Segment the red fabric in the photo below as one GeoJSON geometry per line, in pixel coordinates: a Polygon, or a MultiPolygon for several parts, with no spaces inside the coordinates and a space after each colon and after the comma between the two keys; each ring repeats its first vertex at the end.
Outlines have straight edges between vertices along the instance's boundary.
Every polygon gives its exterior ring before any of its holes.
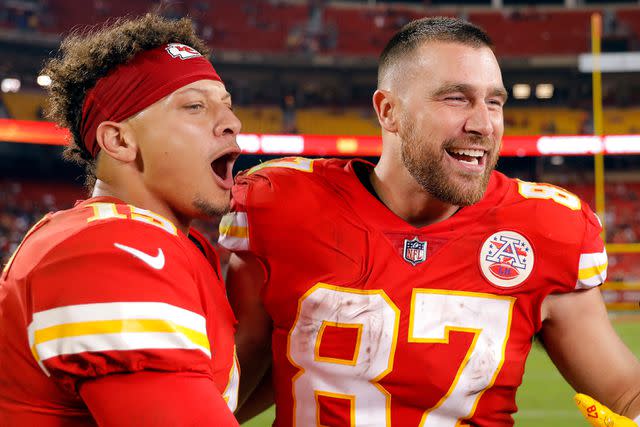
{"type": "MultiPolygon", "coordinates": [[[[0,280],[0,366],[11,369],[0,369],[0,426],[23,425],[50,427],[63,425],[76,427],[96,425],[85,403],[77,393],[78,385],[105,376],[142,372],[171,373],[206,377],[219,397],[238,392],[229,388],[230,374],[234,364],[234,326],[236,321],[227,300],[224,284],[216,271],[217,263],[212,265],[182,232],[168,230],[160,225],[166,225],[134,212],[131,207],[113,198],[99,197],[82,202],[71,209],[48,215],[25,240],[0,280]],[[211,356],[192,348],[153,347],[96,349],[93,345],[96,335],[83,335],[78,337],[89,351],[60,352],[57,356],[47,357],[36,347],[42,367],[37,362],[30,348],[28,326],[34,324],[34,314],[77,305],[102,303],[161,303],[191,312],[204,318],[211,356]],[[115,247],[116,242],[152,255],[162,250],[164,263],[157,271],[141,259],[115,247]],[[112,203],[112,217],[98,216],[90,204],[97,203],[112,203]],[[52,375],[46,376],[44,368],[52,375]]],[[[122,333],[112,333],[105,337],[116,341],[122,333]]],[[[201,240],[207,251],[213,251],[205,241],[201,240]]],[[[158,318],[164,318],[164,312],[158,312],[158,318]]]]}
{"type": "MultiPolygon", "coordinates": [[[[603,251],[600,228],[585,203],[582,210],[572,210],[550,199],[526,198],[519,193],[517,182],[495,171],[483,201],[462,209],[449,219],[421,228],[412,227],[388,209],[365,189],[353,172],[353,160],[315,160],[307,172],[265,164],[256,172],[238,175],[233,192],[233,210],[247,214],[250,250],[264,262],[269,276],[263,292],[265,308],[273,319],[273,364],[277,427],[315,425],[316,416],[335,425],[349,425],[348,415],[366,416],[381,408],[394,426],[419,426],[426,411],[432,410],[451,388],[469,391],[454,399],[447,397],[458,409],[468,395],[478,399],[468,423],[480,427],[505,427],[513,425],[512,413],[517,410],[515,399],[533,337],[540,327],[540,306],[549,293],[572,292],[576,284],[580,254],[603,251]],[[501,230],[515,231],[528,239],[536,259],[528,279],[516,286],[499,288],[481,274],[481,249],[489,237],[501,230]],[[363,326],[356,364],[317,358],[314,352],[332,343],[318,333],[323,321],[363,326]],[[427,243],[426,260],[414,266],[403,259],[403,242],[414,238],[427,243]],[[410,340],[410,327],[433,321],[434,332],[452,326],[446,341],[433,332],[434,339],[410,340]],[[488,305],[498,301],[513,301],[508,326],[497,321],[488,305]],[[447,303],[423,309],[414,297],[414,290],[423,296],[444,295],[447,303]],[[474,329],[478,320],[486,321],[474,345],[474,333],[456,327],[457,322],[474,329]],[[456,374],[467,365],[474,373],[463,382],[456,374]],[[331,402],[353,400],[355,413],[331,402]],[[507,330],[507,337],[489,341],[482,337],[507,330]],[[379,344],[393,336],[396,345],[391,351],[379,344]],[[474,388],[478,379],[492,379],[486,389],[474,388]],[[397,308],[396,314],[383,314],[382,306],[397,308]],[[384,304],[377,303],[382,292],[388,298],[384,304]],[[501,364],[492,370],[486,367],[499,360],[501,364]],[[438,307],[443,313],[429,314],[438,307]]],[[[454,411],[433,422],[439,425],[458,425],[454,411]]],[[[345,351],[353,349],[353,340],[344,340],[345,351]]]]}
{"type": "Polygon", "coordinates": [[[182,44],[172,43],[138,53],[132,60],[113,69],[105,76],[99,79],[94,87],[87,92],[83,106],[81,128],[82,139],[88,151],[95,157],[99,149],[96,139],[96,129],[102,121],[112,121],[119,122],[134,115],[177,89],[198,80],[207,79],[222,81],[210,62],[193,48],[182,44]]]}
{"type": "Polygon", "coordinates": [[[134,374],[112,375],[83,383],[80,389],[80,394],[90,410],[98,425],[102,427],[171,427],[175,426],[222,427],[237,427],[238,423],[226,405],[215,385],[208,377],[193,373],[138,372],[134,374]]]}

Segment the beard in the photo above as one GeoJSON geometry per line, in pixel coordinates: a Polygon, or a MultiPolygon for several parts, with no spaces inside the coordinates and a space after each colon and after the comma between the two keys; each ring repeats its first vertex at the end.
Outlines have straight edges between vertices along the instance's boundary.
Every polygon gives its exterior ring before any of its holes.
{"type": "Polygon", "coordinates": [[[413,124],[408,120],[403,120],[399,133],[401,141],[401,157],[404,165],[411,175],[425,191],[445,203],[457,206],[469,206],[481,200],[486,191],[491,174],[497,163],[499,151],[494,148],[487,152],[485,162],[485,169],[482,175],[458,173],[454,175],[445,166],[447,161],[445,149],[473,144],[488,147],[495,145],[489,138],[481,137],[459,138],[446,139],[442,145],[432,146],[422,138],[413,124]]]}
{"type": "Polygon", "coordinates": [[[217,204],[207,201],[200,197],[196,197],[193,203],[194,208],[200,213],[201,218],[205,218],[220,217],[228,213],[230,209],[230,202],[225,203],[217,204]]]}

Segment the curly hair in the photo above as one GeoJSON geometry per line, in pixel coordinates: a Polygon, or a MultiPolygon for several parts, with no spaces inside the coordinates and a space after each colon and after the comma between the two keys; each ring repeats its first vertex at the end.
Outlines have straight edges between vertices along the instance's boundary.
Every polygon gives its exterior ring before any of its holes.
{"type": "Polygon", "coordinates": [[[70,131],[71,138],[63,153],[64,158],[86,168],[85,185],[91,189],[95,182],[95,160],[82,141],[81,131],[82,109],[87,91],[94,87],[98,80],[119,65],[127,62],[139,52],[152,49],[167,43],[181,43],[192,47],[206,57],[210,54],[205,43],[195,34],[191,20],[184,18],[177,21],[169,20],[154,14],[147,14],[134,19],[122,18],[83,30],[76,30],[64,39],[60,47],[59,55],[46,63],[42,72],[50,77],[52,82],[48,89],[49,93],[49,106],[47,117],[70,131]]]}

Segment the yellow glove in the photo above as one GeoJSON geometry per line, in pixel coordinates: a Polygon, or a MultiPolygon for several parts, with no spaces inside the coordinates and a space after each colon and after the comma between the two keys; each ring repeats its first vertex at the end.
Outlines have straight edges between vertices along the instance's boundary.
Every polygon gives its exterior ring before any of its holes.
{"type": "Polygon", "coordinates": [[[639,427],[636,423],[629,418],[616,414],[607,407],[591,397],[584,394],[579,393],[574,396],[574,400],[582,414],[589,422],[593,427],[639,427]]]}

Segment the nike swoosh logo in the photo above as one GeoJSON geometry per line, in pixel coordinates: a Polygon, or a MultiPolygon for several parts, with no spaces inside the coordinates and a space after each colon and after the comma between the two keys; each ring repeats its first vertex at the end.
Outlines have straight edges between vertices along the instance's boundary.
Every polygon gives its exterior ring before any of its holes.
{"type": "Polygon", "coordinates": [[[158,248],[158,253],[156,256],[152,256],[144,252],[134,248],[124,245],[118,243],[114,243],[114,246],[128,253],[141,260],[147,264],[151,267],[157,270],[161,270],[165,264],[165,259],[164,254],[161,248],[158,248]]]}

